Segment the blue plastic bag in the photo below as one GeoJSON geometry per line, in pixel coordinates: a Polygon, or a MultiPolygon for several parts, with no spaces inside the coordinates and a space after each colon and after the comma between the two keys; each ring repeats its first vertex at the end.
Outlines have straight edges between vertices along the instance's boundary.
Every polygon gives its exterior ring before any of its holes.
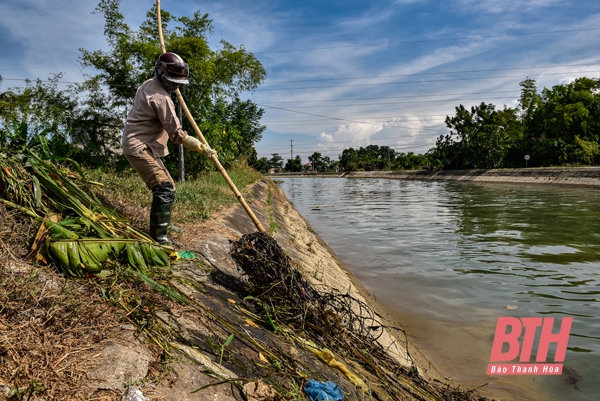
{"type": "Polygon", "coordinates": [[[311,379],[305,384],[304,389],[311,401],[340,401],[345,399],[345,396],[341,388],[336,384],[330,381],[325,382],[327,383],[320,382],[316,380],[311,379]]]}

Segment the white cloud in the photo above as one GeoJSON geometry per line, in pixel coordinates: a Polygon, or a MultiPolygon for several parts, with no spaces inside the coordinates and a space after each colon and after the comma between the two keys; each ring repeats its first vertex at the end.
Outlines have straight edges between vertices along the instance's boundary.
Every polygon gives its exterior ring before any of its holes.
{"type": "Polygon", "coordinates": [[[245,8],[239,8],[233,7],[220,3],[212,3],[209,10],[210,18],[213,19],[215,27],[215,34],[211,40],[219,40],[223,39],[235,45],[242,45],[248,50],[252,52],[260,52],[267,49],[282,38],[277,36],[284,30],[284,27],[280,26],[282,18],[280,16],[270,13],[267,6],[262,12],[250,11],[245,8]]]}
{"type": "Polygon", "coordinates": [[[314,146],[314,150],[330,156],[337,156],[343,149],[351,147],[356,148],[369,145],[372,137],[384,128],[381,124],[365,122],[361,123],[351,123],[342,125],[338,125],[335,131],[329,133],[325,132],[321,132],[318,137],[319,142],[314,146]]]}
{"type": "Polygon", "coordinates": [[[327,132],[323,131],[316,136],[316,142],[310,149],[304,148],[305,153],[319,152],[334,159],[341,154],[343,150],[351,147],[356,149],[374,144],[381,146],[386,145],[399,152],[405,152],[424,153],[435,145],[436,139],[447,131],[443,118],[430,116],[413,115],[409,113],[401,117],[391,118],[380,123],[367,121],[360,123],[351,123],[336,126],[334,130],[327,132]]]}
{"type": "Polygon", "coordinates": [[[352,142],[362,142],[367,141],[374,135],[382,129],[381,124],[366,122],[359,123],[351,123],[338,126],[336,131],[330,134],[332,139],[337,141],[352,142]]]}
{"type": "Polygon", "coordinates": [[[101,15],[89,14],[97,6],[97,0],[83,0],[75,2],[64,0],[58,0],[53,2],[30,0],[8,1],[2,5],[2,18],[0,18],[0,44],[3,48],[4,57],[0,58],[0,73],[6,77],[21,78],[47,78],[51,73],[66,72],[65,80],[82,81],[81,73],[75,65],[80,54],[79,47],[94,50],[106,46],[103,30],[104,21],[101,15]]]}
{"type": "Polygon", "coordinates": [[[494,14],[504,13],[508,11],[526,11],[538,8],[548,7],[555,4],[559,4],[562,0],[505,0],[501,1],[493,0],[461,0],[458,2],[462,7],[466,7],[494,14]]]}

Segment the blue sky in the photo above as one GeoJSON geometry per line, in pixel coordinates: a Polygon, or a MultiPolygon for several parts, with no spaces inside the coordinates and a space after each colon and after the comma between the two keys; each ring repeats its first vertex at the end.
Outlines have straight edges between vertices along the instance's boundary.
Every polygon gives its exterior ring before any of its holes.
{"type": "MultiPolygon", "coordinates": [[[[216,29],[211,39],[215,47],[222,38],[235,45],[242,45],[257,56],[267,70],[267,80],[253,93],[243,94],[267,110],[262,122],[268,126],[256,148],[260,157],[278,153],[288,159],[292,140],[294,156],[300,155],[304,162],[315,150],[336,159],[343,149],[374,144],[390,146],[398,151],[423,153],[433,146],[437,137],[447,131],[443,117],[454,114],[454,107],[462,104],[468,107],[482,102],[514,106],[519,95],[519,82],[529,77],[537,80],[539,88],[566,83],[579,76],[600,77],[600,3],[596,0],[571,1],[557,0],[466,0],[444,1],[423,0],[341,1],[178,1],[162,0],[162,7],[177,16],[190,15],[197,10],[209,13],[216,29]]],[[[63,72],[65,82],[82,81],[82,71],[78,68],[79,49],[107,49],[101,15],[91,14],[98,0],[67,1],[3,0],[0,21],[0,74],[4,79],[0,91],[22,84],[22,78],[47,78],[51,73],[63,72]]],[[[121,0],[121,10],[131,27],[137,27],[155,1],[121,0]]]]}

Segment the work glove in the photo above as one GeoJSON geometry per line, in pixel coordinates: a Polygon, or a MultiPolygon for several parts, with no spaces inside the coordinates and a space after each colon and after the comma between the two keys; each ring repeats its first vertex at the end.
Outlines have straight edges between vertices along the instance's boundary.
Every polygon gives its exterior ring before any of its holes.
{"type": "Polygon", "coordinates": [[[196,138],[189,135],[183,140],[183,145],[188,149],[198,152],[208,159],[211,159],[213,155],[217,157],[217,154],[210,146],[206,145],[200,141],[196,138]]]}

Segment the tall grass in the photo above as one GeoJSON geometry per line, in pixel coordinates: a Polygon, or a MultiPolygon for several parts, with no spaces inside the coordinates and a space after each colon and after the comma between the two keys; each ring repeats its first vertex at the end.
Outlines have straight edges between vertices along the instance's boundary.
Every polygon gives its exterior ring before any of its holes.
{"type": "MultiPolygon", "coordinates": [[[[209,219],[212,213],[235,204],[237,200],[221,174],[215,171],[203,173],[199,178],[188,180],[182,183],[176,183],[177,193],[173,215],[178,222],[195,222],[209,219]]],[[[136,208],[149,208],[152,200],[151,192],[133,169],[118,172],[98,169],[86,171],[86,179],[102,183],[101,194],[136,208]]],[[[245,165],[238,165],[228,171],[229,176],[239,190],[243,193],[246,187],[260,179],[262,175],[255,170],[245,165]]]]}

